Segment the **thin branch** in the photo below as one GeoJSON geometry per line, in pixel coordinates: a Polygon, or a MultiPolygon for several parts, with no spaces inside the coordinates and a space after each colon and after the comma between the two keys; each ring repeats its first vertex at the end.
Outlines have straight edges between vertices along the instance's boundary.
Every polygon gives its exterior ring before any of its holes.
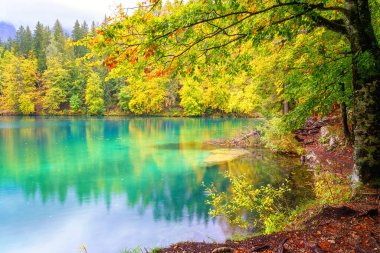
{"type": "Polygon", "coordinates": [[[197,25],[202,23],[206,23],[211,21],[220,19],[235,15],[247,14],[251,14],[251,12],[245,11],[240,11],[242,12],[237,12],[229,13],[224,15],[211,18],[207,19],[203,19],[195,22],[191,24],[183,26],[180,27],[165,33],[155,38],[155,40],[157,40],[170,35],[171,34],[175,33],[175,31],[176,31],[183,28],[189,28],[197,25]]]}
{"type": "MultiPolygon", "coordinates": [[[[202,19],[188,25],[182,26],[170,31],[163,34],[155,38],[156,40],[168,36],[173,33],[177,30],[184,28],[188,28],[193,27],[199,24],[221,19],[231,16],[241,15],[244,14],[248,14],[248,16],[246,16],[246,18],[242,19],[235,23],[236,24],[240,23],[247,18],[252,17],[252,16],[260,14],[265,13],[274,9],[275,9],[286,6],[297,6],[295,5],[305,6],[305,4],[303,3],[295,2],[291,2],[289,3],[280,3],[258,11],[253,12],[247,11],[245,11],[233,12],[218,16],[206,19],[202,19]]],[[[310,7],[308,8],[315,9],[319,6],[317,5],[313,6],[315,7],[310,7]]],[[[306,6],[308,6],[307,3],[306,6]]]]}
{"type": "Polygon", "coordinates": [[[152,6],[149,11],[149,12],[153,11],[156,6],[162,1],[158,0],[153,4],[150,6],[152,6]]]}
{"type": "Polygon", "coordinates": [[[211,47],[204,49],[200,50],[203,51],[209,51],[211,50],[220,48],[226,46],[230,44],[247,36],[246,34],[240,34],[242,35],[238,37],[227,42],[223,44],[211,47]]]}
{"type": "Polygon", "coordinates": [[[127,14],[129,10],[141,9],[146,8],[153,7],[150,10],[150,11],[156,6],[159,1],[156,2],[156,3],[148,5],[142,5],[131,7],[121,8],[124,9],[126,12],[127,14]]]}
{"type": "Polygon", "coordinates": [[[209,24],[212,26],[213,26],[219,30],[221,30],[225,35],[230,37],[234,37],[238,35],[247,35],[245,34],[229,34],[226,30],[228,29],[226,28],[220,27],[210,22],[206,22],[209,24]]]}

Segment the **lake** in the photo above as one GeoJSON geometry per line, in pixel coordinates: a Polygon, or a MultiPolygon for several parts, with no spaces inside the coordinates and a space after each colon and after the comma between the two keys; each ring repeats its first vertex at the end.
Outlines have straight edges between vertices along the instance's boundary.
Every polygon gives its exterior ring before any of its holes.
{"type": "Polygon", "coordinates": [[[180,241],[222,241],[231,236],[232,230],[223,219],[209,217],[210,206],[206,203],[207,196],[204,185],[213,184],[222,191],[228,190],[228,182],[222,175],[227,170],[237,174],[248,173],[256,185],[282,181],[296,161],[275,155],[263,149],[252,150],[252,154],[227,163],[209,164],[204,163],[215,148],[204,144],[207,140],[237,136],[242,130],[255,126],[258,121],[250,119],[211,119],[99,117],[1,117],[0,125],[0,253],[43,253],[47,252],[62,253],[78,252],[80,245],[85,244],[88,253],[116,253],[139,246],[147,248],[162,247],[180,241]]]}

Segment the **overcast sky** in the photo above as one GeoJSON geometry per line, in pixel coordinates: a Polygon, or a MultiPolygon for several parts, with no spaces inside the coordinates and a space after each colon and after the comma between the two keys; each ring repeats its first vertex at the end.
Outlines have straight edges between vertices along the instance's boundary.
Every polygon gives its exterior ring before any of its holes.
{"type": "Polygon", "coordinates": [[[22,25],[28,25],[33,29],[38,20],[39,21],[46,25],[52,26],[57,18],[60,20],[65,29],[71,29],[74,25],[75,20],[77,19],[81,21],[85,20],[89,23],[94,20],[100,24],[104,19],[105,14],[110,15],[114,12],[117,5],[122,3],[123,7],[134,7],[140,0],[0,0],[1,4],[0,13],[0,21],[6,21],[14,24],[16,28],[22,25]]]}

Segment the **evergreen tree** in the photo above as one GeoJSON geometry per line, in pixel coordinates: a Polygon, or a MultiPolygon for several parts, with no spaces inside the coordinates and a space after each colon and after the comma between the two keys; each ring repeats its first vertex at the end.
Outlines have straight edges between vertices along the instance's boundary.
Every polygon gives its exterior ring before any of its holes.
{"type": "Polygon", "coordinates": [[[97,27],[94,21],[92,21],[90,31],[91,36],[95,36],[97,27]]]}
{"type": "Polygon", "coordinates": [[[25,35],[25,30],[23,26],[20,26],[16,33],[15,44],[14,48],[17,55],[26,55],[24,53],[23,43],[25,35]]]}
{"type": "Polygon", "coordinates": [[[45,27],[39,22],[38,21],[34,31],[33,44],[33,46],[34,52],[38,62],[38,70],[42,73],[46,68],[46,50],[48,39],[48,35],[45,27]]]}
{"type": "Polygon", "coordinates": [[[30,26],[27,26],[25,32],[23,43],[24,53],[25,56],[28,56],[31,51],[33,47],[33,40],[32,33],[29,27],[30,26]]]}
{"type": "Polygon", "coordinates": [[[88,26],[86,22],[87,21],[84,21],[81,26],[80,28],[81,32],[81,38],[83,38],[88,34],[89,30],[88,26]]]}
{"type": "Polygon", "coordinates": [[[76,20],[73,28],[72,35],[72,40],[75,42],[81,39],[82,38],[81,35],[81,28],[80,24],[78,20],[76,20]]]}
{"type": "Polygon", "coordinates": [[[22,56],[27,57],[32,48],[32,34],[29,27],[27,25],[26,30],[23,26],[19,26],[21,27],[17,30],[16,35],[15,41],[13,43],[16,54],[22,56]]]}
{"type": "MultiPolygon", "coordinates": [[[[75,22],[72,34],[72,38],[74,42],[78,41],[85,37],[87,35],[88,29],[86,22],[83,22],[83,24],[81,26],[78,20],[75,21],[77,22],[75,22]]],[[[78,58],[83,57],[88,51],[87,47],[83,46],[74,46],[75,56],[78,58]]]]}
{"type": "Polygon", "coordinates": [[[53,28],[53,38],[52,38],[56,43],[56,44],[59,54],[60,52],[63,56],[65,49],[65,37],[63,29],[59,21],[60,20],[56,20],[56,21],[53,28]]]}

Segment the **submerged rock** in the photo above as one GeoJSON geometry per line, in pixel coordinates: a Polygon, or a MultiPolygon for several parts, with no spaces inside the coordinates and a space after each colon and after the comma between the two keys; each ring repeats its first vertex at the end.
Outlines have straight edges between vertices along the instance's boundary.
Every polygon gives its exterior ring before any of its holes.
{"type": "Polygon", "coordinates": [[[211,154],[205,159],[204,163],[208,165],[213,164],[221,163],[231,161],[245,155],[249,154],[250,152],[246,150],[242,149],[218,149],[211,151],[211,154]]]}

